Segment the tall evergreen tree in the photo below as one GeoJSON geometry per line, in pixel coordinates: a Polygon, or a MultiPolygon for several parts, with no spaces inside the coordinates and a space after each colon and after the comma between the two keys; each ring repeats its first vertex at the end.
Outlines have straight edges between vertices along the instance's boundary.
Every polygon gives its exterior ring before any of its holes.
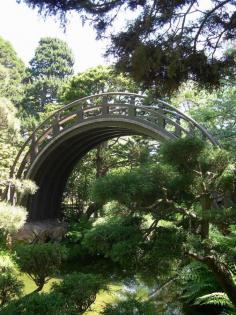
{"type": "Polygon", "coordinates": [[[25,95],[24,104],[29,111],[44,111],[44,106],[50,103],[57,103],[60,92],[68,77],[73,74],[73,69],[74,61],[72,51],[64,41],[56,38],[42,38],[39,42],[39,44],[35,51],[35,55],[30,62],[30,66],[28,70],[28,83],[25,95]]]}
{"type": "Polygon", "coordinates": [[[49,78],[53,77],[63,79],[73,74],[73,70],[74,60],[73,54],[71,50],[68,46],[67,43],[57,38],[48,37],[40,39],[38,46],[35,51],[35,55],[30,62],[30,66],[29,71],[32,78],[49,78]]]}

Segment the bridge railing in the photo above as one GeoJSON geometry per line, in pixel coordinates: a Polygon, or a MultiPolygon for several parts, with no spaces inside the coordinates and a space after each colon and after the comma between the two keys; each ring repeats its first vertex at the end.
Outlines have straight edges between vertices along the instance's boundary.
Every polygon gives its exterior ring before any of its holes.
{"type": "Polygon", "coordinates": [[[114,117],[126,119],[127,118],[142,122],[158,129],[163,129],[173,137],[177,138],[186,135],[196,135],[206,139],[213,144],[217,144],[213,137],[205,129],[192,119],[174,107],[165,102],[160,100],[156,100],[148,103],[147,98],[139,94],[127,93],[104,93],[96,95],[90,96],[73,102],[61,108],[55,112],[36,128],[26,141],[19,152],[11,169],[10,177],[24,177],[25,172],[41,150],[53,139],[63,131],[71,127],[76,124],[92,119],[96,119],[110,117],[114,117]]]}

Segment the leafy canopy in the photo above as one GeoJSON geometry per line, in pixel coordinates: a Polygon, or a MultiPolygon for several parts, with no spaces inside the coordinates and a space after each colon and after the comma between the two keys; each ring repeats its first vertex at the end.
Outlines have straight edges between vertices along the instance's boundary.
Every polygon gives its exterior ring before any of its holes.
{"type": "MultiPolygon", "coordinates": [[[[132,255],[122,263],[127,263],[135,262],[136,270],[145,276],[146,270],[151,270],[153,277],[166,277],[176,274],[179,267],[188,263],[190,259],[198,261],[211,271],[215,279],[219,283],[221,290],[227,294],[231,302],[236,305],[235,295],[236,291],[232,262],[235,258],[235,209],[235,160],[229,153],[219,148],[213,148],[201,139],[186,138],[167,142],[160,149],[158,162],[155,166],[149,165],[127,171],[122,174],[112,174],[97,180],[92,189],[93,198],[103,204],[113,200],[129,209],[125,215],[132,218],[138,217],[141,222],[136,228],[139,233],[139,240],[132,241],[132,237],[123,240],[122,247],[113,254],[114,247],[119,244],[121,238],[125,233],[115,233],[120,230],[111,221],[106,224],[95,225],[93,229],[86,234],[84,240],[89,242],[91,247],[96,247],[99,252],[109,256],[115,261],[124,257],[123,252],[131,245],[132,255]],[[145,224],[143,220],[148,215],[151,219],[145,224]],[[117,235],[115,241],[112,235],[117,235]],[[110,227],[112,231],[108,232],[110,227]]],[[[122,221],[121,228],[125,225],[122,221]]],[[[136,235],[132,232],[132,236],[136,235]]]]}
{"type": "Polygon", "coordinates": [[[108,92],[117,92],[121,91],[123,92],[127,91],[132,92],[139,92],[138,88],[135,84],[132,79],[125,75],[116,73],[112,67],[104,66],[96,66],[98,67],[91,68],[71,78],[63,92],[62,99],[65,102],[70,102],[80,98],[95,94],[103,93],[108,92]]]}
{"type": "Polygon", "coordinates": [[[71,315],[75,314],[82,315],[94,301],[99,290],[105,288],[103,279],[98,275],[78,273],[73,273],[66,276],[59,284],[54,284],[50,292],[48,293],[32,293],[20,299],[13,301],[3,308],[1,314],[8,315],[16,314],[39,315],[46,314],[59,315],[57,314],[66,315],[71,315]]]}
{"type": "Polygon", "coordinates": [[[67,253],[66,248],[62,245],[58,244],[46,243],[36,243],[38,244],[24,245],[18,245],[16,248],[16,252],[19,258],[19,265],[21,270],[29,275],[38,287],[35,291],[40,291],[43,287],[46,282],[52,277],[59,273],[59,269],[63,261],[67,258],[67,253]]]}
{"type": "Polygon", "coordinates": [[[59,15],[62,21],[66,22],[66,14],[72,10],[79,12],[82,18],[91,20],[100,37],[107,31],[111,33],[111,43],[107,53],[116,57],[116,65],[119,70],[130,73],[137,82],[141,82],[145,87],[154,88],[158,94],[168,93],[178,88],[180,84],[190,78],[208,87],[219,85],[220,79],[226,75],[230,75],[230,69],[234,64],[234,57],[229,54],[222,54],[222,49],[235,38],[236,23],[235,18],[235,1],[231,0],[219,1],[215,0],[205,1],[190,0],[172,1],[167,0],[147,1],[120,0],[116,1],[101,1],[91,0],[81,1],[23,0],[18,1],[22,1],[46,14],[59,15]],[[123,21],[123,29],[119,26],[123,21]]]}

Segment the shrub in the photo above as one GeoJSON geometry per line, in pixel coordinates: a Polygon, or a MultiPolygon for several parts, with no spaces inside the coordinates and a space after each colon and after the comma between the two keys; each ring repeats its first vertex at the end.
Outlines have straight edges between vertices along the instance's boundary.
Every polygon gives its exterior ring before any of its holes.
{"type": "Polygon", "coordinates": [[[17,267],[15,264],[9,254],[5,253],[1,252],[3,253],[0,253],[0,304],[3,305],[10,301],[12,298],[20,296],[22,294],[23,282],[17,279],[18,271],[17,267]]]}
{"type": "Polygon", "coordinates": [[[38,287],[35,291],[41,291],[45,283],[52,277],[59,273],[59,269],[63,261],[67,256],[67,251],[65,247],[59,244],[51,243],[36,243],[38,244],[24,245],[19,245],[16,247],[16,251],[19,258],[19,265],[22,271],[27,273],[31,277],[38,287]]]}
{"type": "Polygon", "coordinates": [[[99,290],[106,288],[103,279],[98,275],[79,273],[73,273],[66,276],[62,282],[58,284],[54,284],[52,288],[54,293],[61,295],[68,307],[72,304],[76,310],[76,314],[83,314],[95,300],[97,294],[99,290]]]}
{"type": "Polygon", "coordinates": [[[155,306],[153,302],[145,301],[139,301],[134,298],[131,297],[126,300],[117,302],[116,304],[112,305],[107,305],[101,314],[106,315],[135,315],[151,315],[156,314],[156,310],[155,306]]]}
{"type": "Polygon", "coordinates": [[[20,229],[24,224],[26,220],[27,214],[26,210],[24,208],[17,206],[13,206],[5,202],[0,202],[0,231],[4,234],[10,234],[14,233],[20,229]]]}
{"type": "MultiPolygon", "coordinates": [[[[60,310],[63,304],[63,301],[60,301],[58,297],[56,295],[50,294],[41,293],[41,294],[37,293],[33,293],[26,296],[18,300],[14,301],[13,301],[0,311],[0,315],[11,315],[15,314],[20,315],[42,315],[44,314],[57,315],[59,314],[58,310],[60,310]]],[[[67,313],[64,313],[64,314],[60,312],[61,315],[63,315],[67,313]]]]}

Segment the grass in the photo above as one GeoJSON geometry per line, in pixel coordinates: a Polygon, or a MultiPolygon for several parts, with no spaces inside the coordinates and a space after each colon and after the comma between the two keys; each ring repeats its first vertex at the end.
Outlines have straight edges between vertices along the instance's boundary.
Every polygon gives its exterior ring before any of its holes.
{"type": "Polygon", "coordinates": [[[102,311],[106,305],[106,304],[110,304],[115,302],[117,299],[117,294],[121,289],[121,285],[120,285],[113,284],[109,286],[109,291],[101,291],[99,292],[95,301],[91,306],[89,310],[84,313],[86,315],[96,315],[101,314],[102,311]]]}
{"type": "MultiPolygon", "coordinates": [[[[37,287],[33,280],[26,274],[25,273],[21,273],[20,278],[24,283],[24,295],[28,294],[34,291],[37,287]]],[[[42,291],[45,292],[49,292],[51,287],[54,282],[58,282],[61,280],[58,278],[52,278],[46,283],[42,291]]]]}
{"type": "MultiPolygon", "coordinates": [[[[122,286],[118,284],[112,284],[108,286],[108,290],[106,291],[102,290],[99,292],[95,301],[91,306],[89,310],[84,313],[86,315],[97,315],[101,314],[102,311],[106,304],[110,304],[115,302],[117,299],[117,293],[121,290],[122,286]]],[[[24,283],[24,295],[28,294],[34,291],[37,287],[34,282],[27,274],[23,273],[21,273],[20,278],[24,283]]],[[[42,291],[43,292],[49,292],[51,287],[54,282],[60,282],[60,278],[52,278],[47,282],[42,291]]]]}

